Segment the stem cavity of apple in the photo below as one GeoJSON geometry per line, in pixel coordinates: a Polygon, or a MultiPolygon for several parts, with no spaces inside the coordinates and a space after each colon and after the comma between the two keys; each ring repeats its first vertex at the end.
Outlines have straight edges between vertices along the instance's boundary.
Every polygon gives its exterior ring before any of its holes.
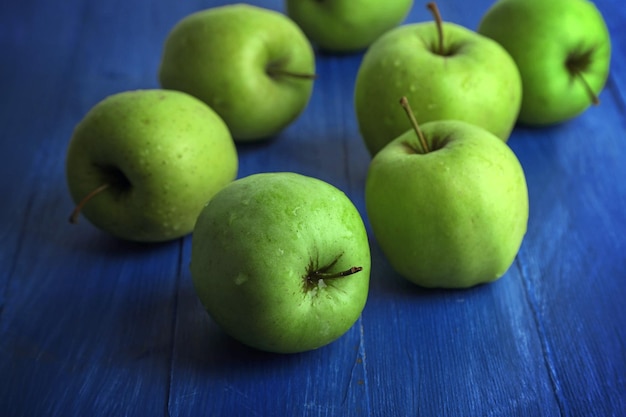
{"type": "Polygon", "coordinates": [[[75,207],[69,218],[69,222],[73,224],[78,223],[78,219],[82,210],[86,203],[87,203],[97,195],[104,191],[108,189],[112,185],[109,183],[104,183],[93,190],[84,197],[75,207]]]}
{"type": "Polygon", "coordinates": [[[343,252],[329,264],[321,268],[317,267],[318,262],[312,260],[307,270],[307,273],[304,277],[304,287],[305,291],[315,291],[319,287],[323,288],[327,286],[324,280],[343,278],[357,273],[363,270],[363,268],[359,266],[354,266],[346,270],[337,272],[328,272],[336,264],[343,254],[343,252]]]}
{"type": "Polygon", "coordinates": [[[289,71],[278,68],[273,68],[271,67],[267,69],[267,73],[271,78],[280,77],[287,77],[306,80],[314,80],[317,78],[317,74],[302,73],[294,72],[289,71]]]}
{"type": "Polygon", "coordinates": [[[599,105],[600,101],[597,95],[593,90],[583,75],[583,71],[590,65],[591,59],[591,51],[574,53],[569,56],[565,63],[566,68],[573,76],[578,78],[582,84],[590,98],[591,103],[594,105],[599,105]]]}
{"type": "Polygon", "coordinates": [[[328,286],[325,281],[326,280],[336,279],[346,277],[357,273],[363,270],[363,268],[359,266],[354,266],[344,271],[336,272],[327,272],[327,270],[330,266],[321,270],[317,270],[309,272],[306,276],[304,282],[304,287],[305,291],[317,291],[318,288],[324,288],[328,286]]]}
{"type": "Polygon", "coordinates": [[[408,100],[404,95],[400,100],[400,103],[406,112],[411,124],[419,139],[421,149],[418,150],[420,153],[425,154],[430,152],[429,148],[423,133],[421,130],[412,110],[408,100]]]}
{"type": "Polygon", "coordinates": [[[437,53],[440,55],[445,55],[444,50],[444,43],[443,24],[443,20],[441,16],[440,12],[435,2],[429,2],[426,7],[430,10],[434,17],[438,32],[438,36],[439,42],[437,53]]]}

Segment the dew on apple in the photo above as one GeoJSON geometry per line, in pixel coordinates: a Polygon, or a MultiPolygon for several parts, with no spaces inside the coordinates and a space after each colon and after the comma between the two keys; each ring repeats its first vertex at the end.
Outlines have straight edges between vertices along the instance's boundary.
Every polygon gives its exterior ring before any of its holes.
{"type": "Polygon", "coordinates": [[[243,284],[248,281],[249,277],[245,274],[244,273],[240,273],[236,276],[235,280],[235,284],[238,286],[242,285],[243,284]]]}
{"type": "Polygon", "coordinates": [[[258,349],[281,353],[296,353],[319,348],[341,337],[358,319],[367,299],[371,262],[368,235],[359,212],[342,191],[319,179],[288,172],[256,174],[236,180],[216,194],[198,217],[193,236],[190,270],[196,292],[210,316],[224,331],[243,343],[258,349]],[[237,223],[229,227],[228,218],[234,211],[238,216],[237,223]],[[249,205],[240,203],[248,199],[249,205]]]}
{"type": "Polygon", "coordinates": [[[97,227],[119,238],[143,242],[169,241],[191,232],[202,205],[220,189],[236,177],[238,163],[236,148],[227,127],[215,112],[196,98],[182,92],[151,89],[121,92],[105,98],[90,110],[75,128],[66,154],[66,175],[68,188],[76,206],[70,218],[73,223],[80,212],[97,227]],[[179,161],[171,158],[174,150],[181,147],[191,149],[190,158],[179,161]],[[108,157],[103,159],[101,151],[105,146],[108,157]],[[200,161],[205,164],[203,169],[189,169],[200,165],[200,161]],[[96,195],[106,195],[110,198],[100,198],[96,195]]]}

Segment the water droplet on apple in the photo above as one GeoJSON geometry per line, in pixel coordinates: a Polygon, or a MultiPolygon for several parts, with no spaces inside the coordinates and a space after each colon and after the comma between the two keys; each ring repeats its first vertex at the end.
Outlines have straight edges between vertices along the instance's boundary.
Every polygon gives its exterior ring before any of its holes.
{"type": "Polygon", "coordinates": [[[243,273],[239,273],[235,278],[234,283],[239,286],[243,284],[248,281],[249,277],[245,274],[243,273]]]}

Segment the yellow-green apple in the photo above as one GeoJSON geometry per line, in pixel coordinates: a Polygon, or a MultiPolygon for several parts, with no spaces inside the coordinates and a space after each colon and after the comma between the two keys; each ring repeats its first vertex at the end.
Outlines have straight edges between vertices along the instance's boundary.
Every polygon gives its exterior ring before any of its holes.
{"type": "Polygon", "coordinates": [[[311,96],[315,74],[315,58],[311,44],[298,26],[283,14],[276,11],[245,4],[234,4],[202,10],[185,17],[172,28],[165,41],[159,71],[159,79],[162,87],[186,92],[199,98],[216,111],[227,124],[235,140],[242,141],[252,141],[268,138],[278,133],[295,120],[305,108],[311,96]]]}
{"type": "Polygon", "coordinates": [[[599,103],[598,97],[606,82],[609,73],[611,50],[610,36],[602,15],[591,0],[499,0],[487,11],[479,25],[478,32],[497,41],[508,51],[515,61],[521,74],[523,87],[523,97],[519,119],[520,123],[531,125],[547,125],[562,122],[579,115],[591,105],[599,103]]]}
{"type": "Polygon", "coordinates": [[[216,192],[236,177],[238,165],[236,148],[227,127],[220,117],[200,100],[182,92],[153,89],[121,92],[107,97],[95,105],[77,125],[71,138],[66,157],[66,177],[70,193],[77,206],[69,220],[76,222],[80,212],[97,227],[117,237],[129,240],[146,242],[171,240],[190,233],[201,210],[216,192]]]}
{"type": "Polygon", "coordinates": [[[407,280],[424,287],[465,288],[495,280],[507,271],[518,252],[527,228],[529,204],[524,172],[516,156],[506,143],[483,128],[461,121],[432,121],[419,126],[414,122],[415,130],[409,130],[388,144],[372,159],[367,176],[365,193],[367,214],[377,241],[392,267],[407,280]]]}
{"type": "Polygon", "coordinates": [[[370,254],[367,234],[359,212],[345,194],[330,184],[315,178],[287,172],[256,174],[236,180],[219,192],[209,203],[200,215],[192,236],[191,271],[193,283],[199,298],[212,318],[225,332],[246,345],[262,350],[281,353],[293,353],[315,349],[330,343],[349,330],[361,314],[367,300],[370,269],[370,254]]]}
{"type": "Polygon", "coordinates": [[[522,87],[519,72],[512,58],[498,43],[459,25],[442,21],[434,4],[429,3],[436,17],[434,22],[426,22],[404,25],[389,31],[372,44],[366,53],[357,74],[354,103],[360,132],[369,152],[374,155],[386,144],[410,128],[409,122],[397,110],[398,97],[406,96],[411,101],[417,120],[421,123],[437,120],[460,120],[481,126],[506,142],[516,121],[520,108],[522,87]]]}

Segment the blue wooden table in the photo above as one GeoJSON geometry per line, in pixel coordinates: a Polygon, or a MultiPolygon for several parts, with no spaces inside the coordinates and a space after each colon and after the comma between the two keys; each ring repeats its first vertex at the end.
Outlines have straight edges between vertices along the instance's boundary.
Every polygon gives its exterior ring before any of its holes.
{"type": "MultiPolygon", "coordinates": [[[[463,291],[424,290],[409,284],[392,271],[371,234],[373,263],[369,300],[360,319],[339,341],[315,351],[291,355],[266,354],[246,348],[226,337],[204,313],[194,293],[189,273],[190,237],[163,244],[141,245],[115,240],[84,221],[73,227],[66,220],[73,206],[64,178],[65,151],[74,126],[94,104],[107,95],[125,90],[158,87],[156,73],[165,36],[180,17],[224,1],[24,0],[0,3],[0,247],[0,415],[4,417],[139,416],[626,416],[626,91],[626,8],[621,0],[597,0],[611,31],[614,51],[609,82],[600,97],[603,103],[570,122],[544,129],[516,128],[509,142],[526,171],[531,207],[528,232],[514,265],[500,281],[463,291]]],[[[295,123],[268,143],[239,147],[240,177],[263,171],[292,171],[321,178],[346,192],[365,217],[363,190],[369,156],[359,136],[352,102],[354,79],[363,54],[343,56],[319,55],[317,61],[318,78],[309,107],[295,123]]],[[[475,29],[490,0],[439,2],[444,18],[475,29]]],[[[417,2],[407,21],[430,20],[429,12],[417,2]]],[[[257,1],[258,5],[284,11],[281,1],[257,1]]]]}

